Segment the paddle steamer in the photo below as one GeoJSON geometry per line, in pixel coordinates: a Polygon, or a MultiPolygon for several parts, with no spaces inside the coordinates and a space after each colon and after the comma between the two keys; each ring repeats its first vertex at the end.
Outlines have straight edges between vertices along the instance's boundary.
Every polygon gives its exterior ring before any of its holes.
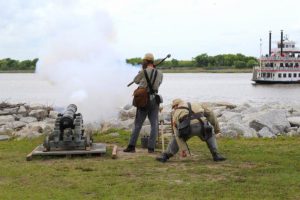
{"type": "Polygon", "coordinates": [[[271,49],[271,42],[272,32],[269,33],[269,54],[260,57],[259,61],[260,65],[253,68],[253,74],[252,81],[261,84],[287,83],[300,83],[300,49],[296,47],[296,42],[289,40],[287,36],[283,39],[283,31],[281,31],[281,40],[277,44],[277,48],[271,49]]]}

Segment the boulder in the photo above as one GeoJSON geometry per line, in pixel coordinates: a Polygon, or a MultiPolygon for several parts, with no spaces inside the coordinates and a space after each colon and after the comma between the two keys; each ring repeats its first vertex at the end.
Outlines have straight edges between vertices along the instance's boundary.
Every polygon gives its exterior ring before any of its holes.
{"type": "Polygon", "coordinates": [[[12,108],[7,108],[3,109],[4,112],[8,112],[8,114],[12,115],[13,114],[17,114],[19,108],[18,107],[14,107],[12,108]]]}
{"type": "Polygon", "coordinates": [[[229,111],[225,111],[221,114],[223,115],[219,118],[219,121],[223,122],[227,122],[231,120],[237,121],[241,121],[242,119],[242,115],[239,113],[229,111]]]}
{"type": "Polygon", "coordinates": [[[8,111],[0,110],[0,116],[3,115],[9,115],[9,112],[8,111]]]}
{"type": "Polygon", "coordinates": [[[217,102],[213,104],[216,106],[224,106],[228,109],[233,109],[237,107],[236,105],[228,102],[217,102]]]}
{"type": "Polygon", "coordinates": [[[17,136],[21,138],[34,138],[38,137],[42,135],[42,133],[41,129],[37,127],[33,128],[29,127],[24,127],[24,128],[20,130],[13,133],[14,136],[17,136]]]}
{"type": "Polygon", "coordinates": [[[59,113],[60,112],[54,111],[53,110],[49,112],[49,118],[54,119],[56,119],[59,113]]]}
{"type": "Polygon", "coordinates": [[[12,122],[6,125],[10,128],[13,129],[19,129],[27,125],[25,124],[27,123],[19,121],[15,121],[13,122],[12,122]]]}
{"type": "Polygon", "coordinates": [[[38,128],[35,128],[39,130],[42,129],[42,130],[47,126],[49,126],[46,122],[42,121],[38,121],[30,123],[27,125],[27,126],[33,129],[36,127],[38,128]]]}
{"type": "Polygon", "coordinates": [[[24,117],[19,120],[19,121],[23,122],[28,123],[36,122],[38,120],[34,117],[24,117]]]}
{"type": "Polygon", "coordinates": [[[3,115],[5,116],[0,116],[0,125],[2,125],[8,123],[16,121],[15,120],[15,118],[11,115],[3,115]]]}
{"type": "Polygon", "coordinates": [[[3,126],[1,126],[0,129],[0,134],[9,134],[14,130],[9,127],[10,126],[5,125],[3,126]]]}
{"type": "Polygon", "coordinates": [[[216,107],[212,109],[216,117],[221,117],[223,112],[226,111],[226,107],[224,106],[219,106],[221,107],[216,107]]]}
{"type": "Polygon", "coordinates": [[[159,113],[159,121],[165,121],[170,122],[171,120],[171,113],[169,112],[161,112],[163,113],[159,113]]]}
{"type": "Polygon", "coordinates": [[[130,104],[128,104],[124,106],[123,109],[124,110],[129,110],[133,108],[135,108],[130,104]]]}
{"type": "Polygon", "coordinates": [[[221,127],[221,132],[224,136],[231,137],[243,137],[248,138],[257,137],[257,134],[255,130],[243,124],[239,123],[229,123],[224,126],[223,124],[221,127]]]}
{"type": "Polygon", "coordinates": [[[289,122],[291,126],[295,126],[299,127],[300,125],[300,116],[293,116],[295,117],[290,117],[286,119],[289,121],[289,122]]]}
{"type": "Polygon", "coordinates": [[[259,132],[262,128],[266,127],[270,130],[269,131],[275,134],[279,134],[285,132],[286,129],[290,127],[290,124],[287,119],[287,111],[283,110],[270,110],[266,111],[262,111],[258,113],[254,113],[249,116],[245,117],[244,118],[243,120],[249,122],[249,126],[259,132]]]}
{"type": "Polygon", "coordinates": [[[40,109],[36,110],[32,110],[29,114],[29,116],[37,118],[39,121],[42,120],[48,116],[48,111],[43,109],[40,109]]]}
{"type": "Polygon", "coordinates": [[[151,125],[145,125],[143,126],[142,127],[142,128],[140,132],[140,137],[145,136],[149,136],[151,131],[151,125]]]}
{"type": "Polygon", "coordinates": [[[134,120],[133,119],[129,119],[125,121],[113,120],[112,120],[108,122],[102,122],[101,125],[100,132],[105,132],[109,130],[110,129],[123,129],[128,130],[132,129],[132,128],[134,124],[134,120]]]}
{"type": "Polygon", "coordinates": [[[31,110],[37,110],[44,109],[47,107],[43,105],[38,103],[34,103],[32,104],[26,104],[25,106],[29,107],[31,110]]]}
{"type": "Polygon", "coordinates": [[[26,106],[20,106],[17,113],[19,114],[23,114],[21,115],[26,116],[27,115],[27,111],[25,107],[26,106]]]}
{"type": "Polygon", "coordinates": [[[267,138],[274,138],[277,136],[275,134],[270,131],[268,127],[264,127],[258,132],[258,136],[260,137],[267,138]]]}
{"type": "Polygon", "coordinates": [[[130,119],[131,119],[135,118],[136,112],[136,108],[134,107],[130,108],[132,109],[126,110],[121,110],[119,113],[119,119],[123,121],[130,119]]]}

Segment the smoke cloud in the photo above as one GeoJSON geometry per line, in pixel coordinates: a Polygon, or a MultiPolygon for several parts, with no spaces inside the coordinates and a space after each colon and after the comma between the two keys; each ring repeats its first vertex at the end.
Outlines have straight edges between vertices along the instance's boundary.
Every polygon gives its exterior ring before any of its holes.
{"type": "MultiPolygon", "coordinates": [[[[36,73],[46,79],[53,83],[61,95],[59,102],[63,102],[64,106],[74,102],[78,107],[78,111],[82,113],[85,120],[93,122],[110,118],[116,116],[120,107],[130,102],[132,90],[126,87],[127,83],[131,81],[139,69],[126,65],[124,60],[121,60],[117,53],[113,50],[114,33],[111,20],[107,14],[98,10],[92,13],[85,13],[73,6],[68,5],[57,8],[55,14],[47,27],[48,35],[52,36],[47,38],[46,44],[40,57],[37,68],[36,73]]],[[[49,9],[51,15],[52,9],[49,9]]]]}

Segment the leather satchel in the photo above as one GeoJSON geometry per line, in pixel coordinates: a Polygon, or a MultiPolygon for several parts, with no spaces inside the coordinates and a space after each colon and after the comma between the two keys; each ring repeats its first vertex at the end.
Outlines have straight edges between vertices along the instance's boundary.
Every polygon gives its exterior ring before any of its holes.
{"type": "Polygon", "coordinates": [[[134,91],[133,96],[134,96],[133,101],[133,106],[137,107],[138,108],[142,108],[146,107],[149,98],[148,93],[146,88],[138,88],[134,91]]]}

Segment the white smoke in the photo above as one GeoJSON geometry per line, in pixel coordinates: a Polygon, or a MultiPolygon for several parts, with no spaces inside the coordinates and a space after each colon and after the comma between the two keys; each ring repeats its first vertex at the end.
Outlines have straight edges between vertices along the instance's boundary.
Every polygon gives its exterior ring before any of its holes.
{"type": "Polygon", "coordinates": [[[132,79],[138,70],[125,64],[125,61],[120,59],[118,55],[112,48],[114,34],[112,24],[108,15],[100,11],[96,11],[93,13],[84,13],[76,12],[75,8],[63,7],[58,11],[59,17],[54,17],[50,23],[49,34],[50,36],[39,60],[36,72],[38,74],[54,83],[61,94],[59,98],[64,98],[59,100],[66,106],[72,103],[76,104],[79,112],[83,113],[84,119],[90,121],[98,121],[116,116],[120,107],[131,101],[131,97],[132,89],[128,89],[126,86],[132,79]]]}

